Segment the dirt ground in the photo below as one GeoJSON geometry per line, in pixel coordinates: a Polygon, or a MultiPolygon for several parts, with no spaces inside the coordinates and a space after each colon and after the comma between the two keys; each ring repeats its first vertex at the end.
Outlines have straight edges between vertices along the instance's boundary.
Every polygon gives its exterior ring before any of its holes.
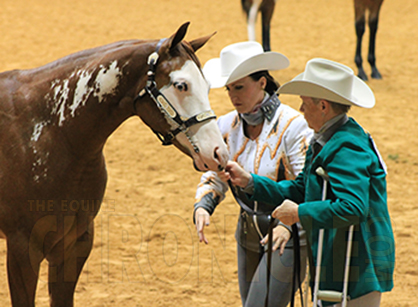
{"type": "MultiPolygon", "coordinates": [[[[162,147],[147,127],[136,117],[124,123],[110,138],[105,148],[109,177],[108,185],[102,210],[96,220],[96,232],[94,248],[76,289],[76,306],[240,306],[237,278],[234,232],[239,209],[230,194],[216,212],[208,229],[209,245],[199,244],[191,218],[195,191],[200,174],[192,169],[191,160],[173,148],[162,147]]],[[[0,71],[38,67],[73,52],[125,39],[140,38],[161,38],[169,36],[185,21],[192,21],[186,39],[193,39],[217,31],[216,36],[197,54],[203,63],[216,56],[225,45],[247,39],[246,25],[239,1],[211,0],[89,0],[0,0],[0,71]]],[[[396,239],[396,257],[395,286],[392,292],[384,294],[382,306],[417,306],[418,272],[418,237],[414,224],[418,215],[416,196],[418,176],[418,145],[416,140],[418,104],[410,101],[418,92],[417,74],[418,70],[418,33],[415,20],[418,15],[416,0],[394,0],[383,3],[377,42],[377,62],[384,79],[368,81],[377,98],[376,107],[370,110],[354,109],[350,112],[374,137],[389,167],[388,186],[389,205],[396,239]]],[[[304,69],[306,61],[314,57],[324,57],[341,62],[355,69],[354,58],[355,39],[353,3],[348,0],[279,0],[272,20],[272,49],[289,56],[291,67],[273,75],[283,84],[304,69]]],[[[10,306],[7,282],[5,240],[0,245],[0,306],[10,306]]],[[[232,110],[224,90],[211,90],[210,97],[213,109],[219,115],[232,110]]],[[[48,306],[46,275],[46,265],[43,265],[37,293],[36,306],[48,306]]],[[[299,105],[298,97],[284,96],[281,100],[297,109],[299,105]]],[[[366,58],[367,31],[363,54],[366,58]]]]}

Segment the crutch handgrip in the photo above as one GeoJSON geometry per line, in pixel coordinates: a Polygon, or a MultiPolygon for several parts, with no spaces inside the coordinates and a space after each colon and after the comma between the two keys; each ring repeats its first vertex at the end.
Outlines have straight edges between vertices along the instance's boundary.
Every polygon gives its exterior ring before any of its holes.
{"type": "Polygon", "coordinates": [[[318,299],[328,302],[342,302],[343,300],[343,294],[342,292],[327,290],[319,290],[317,294],[318,299]]]}

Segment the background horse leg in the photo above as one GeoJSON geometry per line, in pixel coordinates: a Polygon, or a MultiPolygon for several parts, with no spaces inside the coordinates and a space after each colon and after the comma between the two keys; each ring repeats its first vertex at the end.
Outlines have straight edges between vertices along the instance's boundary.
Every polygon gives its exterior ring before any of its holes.
{"type": "Polygon", "coordinates": [[[380,8],[382,1],[377,1],[377,7],[373,7],[370,12],[369,19],[370,38],[369,42],[368,61],[371,66],[372,70],[371,77],[377,79],[382,79],[382,77],[376,66],[375,48],[376,36],[377,33],[379,16],[380,8]]]}
{"type": "Polygon", "coordinates": [[[271,51],[270,42],[270,27],[275,5],[275,1],[273,0],[264,0],[262,4],[261,9],[260,7],[262,18],[262,43],[264,51],[271,51]]]}
{"type": "Polygon", "coordinates": [[[94,233],[94,224],[92,220],[86,231],[67,247],[66,239],[70,241],[71,234],[76,233],[72,230],[63,240],[51,253],[51,257],[49,263],[49,272],[48,283],[51,302],[51,307],[74,307],[74,293],[76,285],[84,265],[92,249],[94,233]]]}
{"type": "Polygon", "coordinates": [[[261,0],[254,0],[251,5],[250,7],[246,6],[244,8],[245,12],[246,10],[247,18],[247,23],[248,39],[251,41],[256,41],[256,39],[255,26],[259,9],[261,2],[261,0]]]}
{"type": "Polygon", "coordinates": [[[38,250],[30,248],[30,241],[25,235],[18,233],[19,234],[9,235],[7,239],[7,262],[8,278],[11,297],[12,306],[17,307],[33,307],[40,266],[43,259],[42,253],[38,250]]]}
{"type": "Polygon", "coordinates": [[[356,0],[355,3],[355,26],[357,41],[356,45],[355,60],[354,58],[358,71],[358,77],[365,81],[369,79],[368,78],[363,68],[363,62],[361,53],[362,45],[362,40],[365,30],[365,7],[357,3],[360,2],[356,0]]]}

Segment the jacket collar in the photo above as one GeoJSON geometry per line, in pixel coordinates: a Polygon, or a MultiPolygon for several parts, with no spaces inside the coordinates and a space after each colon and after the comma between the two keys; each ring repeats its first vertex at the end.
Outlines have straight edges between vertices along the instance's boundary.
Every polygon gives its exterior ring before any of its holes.
{"type": "Polygon", "coordinates": [[[324,124],[319,131],[320,132],[315,133],[310,143],[313,144],[316,142],[320,144],[323,147],[338,129],[345,124],[348,120],[348,116],[344,113],[333,118],[324,124]]]}

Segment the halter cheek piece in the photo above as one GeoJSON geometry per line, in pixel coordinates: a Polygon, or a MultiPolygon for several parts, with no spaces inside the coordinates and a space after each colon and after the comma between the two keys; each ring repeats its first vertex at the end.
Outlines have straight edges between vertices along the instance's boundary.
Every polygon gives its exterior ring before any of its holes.
{"type": "Polygon", "coordinates": [[[162,145],[171,145],[177,134],[181,132],[185,134],[192,146],[195,152],[199,154],[199,149],[188,134],[189,127],[212,119],[216,119],[216,116],[213,110],[207,110],[189,118],[182,117],[168,100],[160,91],[157,87],[155,79],[156,66],[159,58],[158,52],[165,39],[161,39],[157,45],[156,50],[148,57],[147,64],[149,65],[149,69],[147,73],[148,77],[146,85],[134,100],[134,107],[136,110],[136,102],[147,94],[151,97],[165,117],[172,128],[172,129],[165,134],[163,134],[151,128],[154,133],[155,133],[162,143],[162,145]]]}

